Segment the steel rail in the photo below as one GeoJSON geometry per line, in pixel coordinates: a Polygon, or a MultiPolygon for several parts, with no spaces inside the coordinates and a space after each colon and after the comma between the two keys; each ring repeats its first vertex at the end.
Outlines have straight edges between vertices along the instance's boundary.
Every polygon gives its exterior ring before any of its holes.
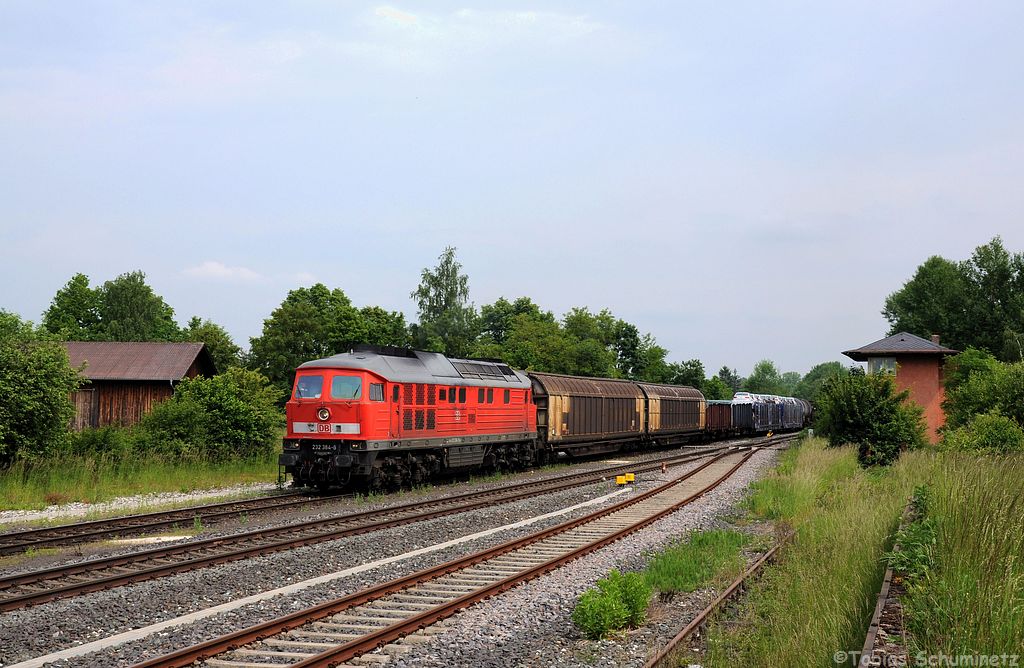
{"type": "Polygon", "coordinates": [[[664,463],[680,464],[701,459],[731,445],[655,459],[640,466],[623,465],[539,481],[528,481],[514,486],[468,493],[424,502],[416,502],[311,521],[147,550],[126,555],[97,559],[0,578],[0,611],[10,611],[59,599],[107,589],[265,554],[427,520],[501,503],[509,503],[543,493],[551,493],[600,481],[617,471],[630,470],[640,472],[657,469],[664,463]],[[113,571],[90,579],[89,573],[113,571]],[[16,587],[27,591],[10,594],[16,587]]]}
{"type": "Polygon", "coordinates": [[[196,517],[205,522],[246,512],[270,510],[274,511],[286,508],[331,500],[336,497],[316,497],[304,492],[287,493],[159,511],[82,522],[0,533],[0,555],[16,554],[31,549],[37,549],[84,542],[105,538],[139,534],[194,521],[196,517]]]}
{"type": "MultiPolygon", "coordinates": [[[[722,459],[755,446],[739,446],[719,454],[675,480],[590,514],[452,561],[331,601],[244,629],[138,664],[137,668],[167,668],[188,665],[317,621],[338,613],[495,558],[596,521],[670,490],[722,459]]],[[[449,615],[455,611],[545,572],[586,553],[597,549],[643,527],[701,496],[720,484],[752,456],[754,452],[748,452],[716,480],[681,501],[628,526],[521,573],[519,578],[508,577],[485,588],[460,597],[436,609],[423,612],[400,623],[376,631],[370,636],[339,645],[296,666],[331,665],[364,652],[368,646],[375,647],[449,615]]]]}
{"type": "Polygon", "coordinates": [[[705,625],[708,619],[727,601],[741,591],[747,581],[769,562],[774,559],[775,555],[795,536],[795,531],[791,531],[781,539],[767,552],[756,561],[735,580],[677,634],[653,657],[644,664],[644,668],[657,668],[676,649],[681,642],[705,625]]]}

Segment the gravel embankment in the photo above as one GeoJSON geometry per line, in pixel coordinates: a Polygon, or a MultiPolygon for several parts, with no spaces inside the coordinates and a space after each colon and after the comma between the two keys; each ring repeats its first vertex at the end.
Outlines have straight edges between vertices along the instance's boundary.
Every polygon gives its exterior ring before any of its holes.
{"type": "MultiPolygon", "coordinates": [[[[39,606],[0,616],[0,663],[9,664],[255,594],[364,563],[564,508],[615,491],[611,481],[514,503],[293,550],[39,606]]],[[[592,511],[595,505],[527,526],[334,581],[285,597],[278,597],[220,615],[162,634],[58,665],[121,666],[173,650],[245,626],[328,600],[537,530],[592,511]]],[[[638,488],[655,484],[655,479],[647,475],[638,488]]],[[[690,464],[672,471],[675,476],[697,464],[690,464]]],[[[564,470],[534,474],[549,476],[564,474],[564,470]]],[[[466,487],[452,488],[447,494],[466,492],[466,487]]]]}
{"type": "MultiPolygon", "coordinates": [[[[446,631],[425,644],[413,646],[410,652],[388,664],[398,667],[478,667],[531,666],[542,667],[597,666],[601,667],[642,666],[652,648],[664,645],[680,628],[666,624],[649,626],[636,633],[627,634],[625,642],[607,641],[595,643],[584,640],[571,619],[571,613],[580,595],[611,570],[634,571],[643,568],[648,554],[678,539],[690,531],[725,527],[723,519],[735,513],[750,484],[775,462],[777,451],[764,451],[757,454],[727,481],[704,497],[639,532],[549,574],[518,587],[502,596],[477,605],[448,619],[446,631]]],[[[692,605],[695,615],[701,605],[692,605]]]]}

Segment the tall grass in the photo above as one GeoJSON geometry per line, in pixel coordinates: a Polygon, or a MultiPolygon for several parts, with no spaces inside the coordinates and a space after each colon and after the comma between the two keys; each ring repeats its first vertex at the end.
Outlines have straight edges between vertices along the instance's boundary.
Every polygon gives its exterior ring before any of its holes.
{"type": "Polygon", "coordinates": [[[931,655],[945,655],[1021,653],[1024,643],[1024,491],[1024,457],[982,458],[960,453],[946,453],[937,463],[928,515],[937,527],[934,567],[909,585],[904,603],[912,649],[931,655]]]}
{"type": "Polygon", "coordinates": [[[693,531],[685,542],[670,547],[656,554],[649,562],[644,572],[645,580],[660,593],[690,592],[714,582],[731,580],[741,572],[745,564],[740,550],[751,540],[747,535],[737,531],[721,530],[703,532],[693,531]]]}
{"type": "Polygon", "coordinates": [[[256,459],[213,463],[201,461],[177,462],[154,456],[123,457],[119,454],[109,453],[92,456],[68,455],[41,462],[18,462],[0,472],[0,509],[37,509],[53,503],[80,502],[96,503],[120,496],[152,492],[189,491],[250,482],[274,482],[277,478],[276,453],[256,459]]]}
{"type": "Polygon", "coordinates": [[[810,439],[784,456],[779,470],[756,485],[750,503],[753,514],[796,526],[798,535],[776,563],[751,588],[747,601],[730,624],[714,624],[708,637],[707,666],[830,666],[835,650],[860,649],[884,571],[880,561],[889,544],[914,481],[928,468],[928,456],[905,455],[901,465],[881,474],[864,472],[858,465],[854,448],[825,448],[822,439],[810,439]]]}

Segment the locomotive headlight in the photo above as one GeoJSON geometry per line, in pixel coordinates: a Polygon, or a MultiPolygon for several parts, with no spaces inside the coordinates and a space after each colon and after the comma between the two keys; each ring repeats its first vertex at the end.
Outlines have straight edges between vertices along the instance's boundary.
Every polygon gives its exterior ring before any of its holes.
{"type": "Polygon", "coordinates": [[[317,415],[320,420],[325,422],[330,419],[331,414],[328,408],[323,407],[318,410],[317,415]]]}

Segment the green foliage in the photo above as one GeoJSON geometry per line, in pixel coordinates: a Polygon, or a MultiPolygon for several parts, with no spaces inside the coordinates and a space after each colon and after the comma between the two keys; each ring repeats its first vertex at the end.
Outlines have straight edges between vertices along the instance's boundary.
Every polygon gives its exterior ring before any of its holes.
{"type": "Polygon", "coordinates": [[[610,632],[628,626],[637,626],[643,623],[653,590],[641,574],[635,573],[622,574],[617,570],[612,570],[607,577],[600,579],[596,584],[596,588],[585,592],[581,597],[571,616],[587,637],[598,639],[610,632]]]}
{"type": "Polygon", "coordinates": [[[952,429],[967,426],[979,415],[992,412],[1014,420],[1019,425],[1024,423],[1024,362],[1009,364],[1001,363],[985,353],[974,349],[969,349],[950,360],[947,365],[947,396],[943,406],[947,416],[947,428],[952,429]]]}
{"type": "Polygon", "coordinates": [[[942,444],[944,448],[952,450],[970,451],[1000,455],[1024,452],[1024,429],[1013,419],[993,411],[973,416],[967,424],[946,432],[942,444]]]}
{"type": "Polygon", "coordinates": [[[209,320],[202,320],[197,316],[193,316],[182,333],[184,341],[204,343],[214,363],[215,368],[218,373],[223,373],[229,368],[240,365],[241,349],[233,341],[231,337],[224,328],[209,320]]]}
{"type": "Polygon", "coordinates": [[[290,392],[295,370],[301,363],[349,351],[355,345],[368,342],[383,345],[405,345],[408,341],[408,335],[404,328],[404,316],[398,313],[388,313],[376,307],[356,309],[341,289],[329,289],[324,285],[319,283],[307,288],[300,288],[290,291],[280,306],[265,320],[261,336],[252,339],[248,365],[263,373],[285,397],[290,392]]]}
{"type": "Polygon", "coordinates": [[[276,405],[280,395],[264,376],[256,372],[234,367],[211,379],[199,377],[184,380],[178,385],[172,398],[157,405],[141,422],[139,427],[141,447],[179,460],[202,459],[209,461],[226,461],[231,459],[259,458],[276,448],[282,417],[276,405]]]}
{"type": "Polygon", "coordinates": [[[829,378],[824,384],[819,399],[817,414],[817,424],[832,446],[855,444],[858,448],[860,461],[863,466],[888,465],[895,461],[903,450],[924,445],[924,427],[921,408],[912,402],[907,402],[908,392],[897,392],[893,378],[889,374],[867,375],[848,374],[829,378]]]}
{"type": "Polygon", "coordinates": [[[71,367],[65,348],[50,335],[34,328],[31,323],[22,321],[18,316],[0,310],[0,462],[6,463],[18,458],[33,459],[64,446],[69,438],[68,426],[74,411],[69,395],[78,389],[82,381],[76,370],[71,367]]]}
{"type": "Polygon", "coordinates": [[[693,359],[678,363],[673,363],[669,365],[671,376],[668,382],[672,384],[688,386],[700,389],[705,385],[705,371],[703,363],[698,359],[693,359]]]}
{"type": "Polygon", "coordinates": [[[174,311],[145,281],[145,275],[141,270],[123,274],[112,280],[106,282],[98,290],[99,335],[94,339],[112,341],[180,341],[180,330],[174,318],[174,311]]]}
{"type": "Polygon", "coordinates": [[[713,376],[705,381],[701,388],[702,392],[707,400],[728,400],[732,398],[734,394],[733,390],[718,376],[713,376]]]}
{"type": "Polygon", "coordinates": [[[750,376],[744,381],[743,386],[745,390],[753,393],[770,394],[782,394],[783,390],[782,378],[778,370],[772,361],[766,359],[761,361],[756,364],[750,376]]]}
{"type": "Polygon", "coordinates": [[[478,333],[476,308],[469,302],[468,276],[461,273],[462,267],[455,257],[456,248],[448,246],[442,253],[437,266],[432,270],[424,268],[421,273],[421,283],[410,295],[417,303],[419,322],[413,328],[414,345],[426,350],[435,350],[454,357],[465,357],[469,353],[478,333]]]}
{"type": "Polygon", "coordinates": [[[514,321],[517,316],[526,316],[528,320],[545,321],[551,323],[555,322],[554,315],[550,312],[543,312],[529,297],[521,297],[511,302],[501,296],[494,304],[481,306],[479,322],[481,329],[481,335],[480,344],[496,344],[500,345],[504,343],[514,327],[514,321]]]}
{"type": "Polygon", "coordinates": [[[914,521],[900,529],[896,534],[895,542],[900,548],[899,552],[895,550],[885,553],[884,558],[886,564],[894,570],[911,578],[921,577],[931,569],[934,563],[934,555],[937,538],[937,527],[933,518],[922,518],[914,521]]]}
{"type": "Polygon", "coordinates": [[[73,276],[64,287],[57,292],[43,317],[42,328],[64,340],[90,341],[98,336],[100,319],[99,312],[100,297],[98,291],[91,288],[89,284],[89,278],[83,274],[79,273],[73,276]]]}
{"type": "Polygon", "coordinates": [[[743,384],[743,380],[735,369],[732,369],[727,366],[723,366],[717,373],[717,377],[730,389],[731,393],[727,398],[731,398],[735,392],[739,391],[743,384]]]}
{"type": "Polygon", "coordinates": [[[671,547],[655,555],[645,570],[645,580],[656,590],[663,593],[692,592],[720,579],[732,577],[742,571],[744,562],[740,550],[749,542],[746,535],[734,530],[692,531],[687,541],[671,547]]]}
{"type": "Polygon", "coordinates": [[[977,248],[969,259],[962,262],[953,262],[935,255],[925,261],[905,285],[886,299],[883,315],[892,323],[891,332],[907,331],[927,338],[930,333],[941,333],[945,344],[958,349],[965,349],[970,346],[991,351],[1003,361],[1018,361],[1024,358],[1024,254],[1007,252],[999,236],[977,248]]]}
{"type": "Polygon", "coordinates": [[[818,364],[811,368],[808,372],[793,389],[793,396],[816,402],[820,393],[823,383],[829,378],[846,374],[848,371],[840,362],[832,361],[818,364]]]}
{"type": "Polygon", "coordinates": [[[95,289],[90,287],[88,277],[80,273],[75,275],[56,294],[43,318],[43,327],[63,340],[106,341],[177,341],[181,339],[181,332],[174,318],[174,310],[145,282],[145,275],[140,270],[123,274],[95,289]]]}

